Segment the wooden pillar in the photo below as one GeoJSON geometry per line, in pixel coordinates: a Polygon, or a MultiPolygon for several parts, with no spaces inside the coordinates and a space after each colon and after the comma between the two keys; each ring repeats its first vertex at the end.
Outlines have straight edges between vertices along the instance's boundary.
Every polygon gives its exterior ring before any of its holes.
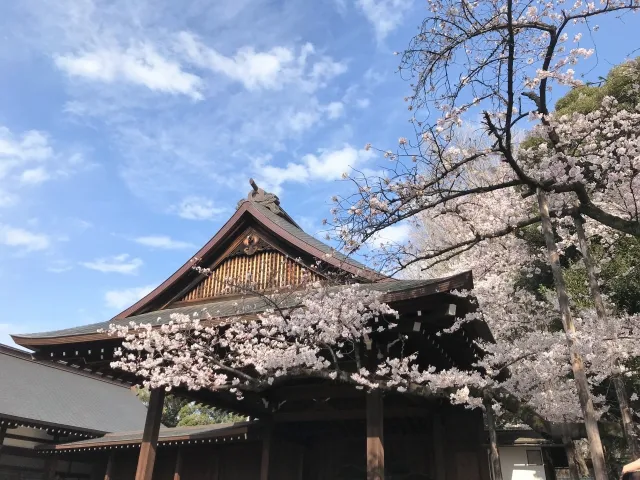
{"type": "Polygon", "coordinates": [[[445,442],[445,434],[440,413],[439,412],[433,417],[432,430],[433,453],[434,461],[434,472],[436,480],[446,480],[445,442]]]}
{"type": "Polygon", "coordinates": [[[105,473],[104,480],[114,480],[113,472],[114,464],[115,451],[112,450],[109,455],[108,459],[105,473]]]}
{"type": "Polygon", "coordinates": [[[298,465],[297,480],[303,480],[304,476],[304,465],[306,449],[305,445],[300,445],[299,448],[298,461],[298,465]]]}
{"type": "Polygon", "coordinates": [[[211,480],[219,480],[220,476],[220,464],[221,460],[220,451],[216,449],[213,453],[212,457],[213,461],[211,473],[211,480]]]}
{"type": "Polygon", "coordinates": [[[135,480],[151,480],[155,461],[157,443],[161,421],[165,392],[164,388],[160,388],[151,390],[150,397],[145,424],[137,468],[136,473],[135,480]]]}
{"type": "Polygon", "coordinates": [[[268,480],[269,475],[270,452],[272,440],[272,427],[268,426],[265,430],[263,434],[262,447],[261,462],[260,475],[260,480],[268,480]]]}
{"type": "Polygon", "coordinates": [[[7,425],[3,425],[1,426],[0,427],[0,457],[2,454],[3,445],[7,429],[8,428],[7,425]]]}
{"type": "Polygon", "coordinates": [[[179,448],[177,452],[176,462],[174,470],[174,473],[173,480],[181,480],[182,476],[182,466],[183,462],[182,453],[182,448],[179,448]]]}
{"type": "Polygon", "coordinates": [[[541,449],[543,460],[546,480],[556,480],[556,476],[555,469],[551,455],[550,449],[543,446],[541,449]]]}
{"type": "Polygon", "coordinates": [[[45,464],[45,480],[55,480],[57,467],[58,459],[55,455],[50,455],[52,456],[47,457],[45,464]]]}
{"type": "Polygon", "coordinates": [[[367,480],[384,480],[384,452],[383,429],[383,400],[382,393],[378,390],[374,390],[366,395],[366,417],[367,439],[367,480]]]}

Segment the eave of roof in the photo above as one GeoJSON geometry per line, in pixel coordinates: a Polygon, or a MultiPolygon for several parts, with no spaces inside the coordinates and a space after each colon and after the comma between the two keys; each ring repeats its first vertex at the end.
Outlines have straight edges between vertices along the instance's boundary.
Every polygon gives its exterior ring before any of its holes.
{"type": "MultiPolygon", "coordinates": [[[[158,439],[158,445],[171,445],[175,443],[189,443],[193,444],[204,443],[213,443],[217,440],[246,440],[249,433],[259,422],[238,422],[234,423],[206,425],[206,426],[177,427],[171,428],[161,427],[158,439]]],[[[142,442],[143,430],[138,431],[109,433],[102,437],[55,445],[47,444],[37,445],[37,450],[62,451],[96,449],[121,448],[125,446],[137,446],[142,442]]]]}
{"type": "MultiPolygon", "coordinates": [[[[132,321],[139,323],[153,323],[159,326],[170,321],[170,315],[176,313],[191,315],[197,315],[203,319],[209,317],[216,319],[222,319],[239,316],[248,319],[265,310],[269,306],[261,297],[248,297],[242,299],[226,300],[192,305],[140,314],[126,318],[117,318],[104,322],[62,330],[29,334],[17,334],[11,336],[17,344],[27,347],[33,347],[52,344],[77,343],[88,341],[104,340],[110,338],[107,333],[97,331],[108,329],[110,324],[118,324],[125,325],[132,321]]],[[[382,301],[390,303],[419,298],[437,293],[455,290],[472,288],[472,277],[471,272],[464,272],[452,276],[443,278],[423,280],[401,280],[368,284],[362,284],[363,288],[383,292],[382,301]]],[[[296,304],[285,305],[290,308],[296,304]]]]}

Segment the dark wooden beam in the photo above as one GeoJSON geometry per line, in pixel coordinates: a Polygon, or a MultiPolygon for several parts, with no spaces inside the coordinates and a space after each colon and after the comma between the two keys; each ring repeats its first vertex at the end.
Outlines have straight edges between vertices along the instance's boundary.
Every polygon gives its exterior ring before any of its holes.
{"type": "Polygon", "coordinates": [[[45,471],[44,480],[55,480],[56,476],[56,472],[58,460],[57,456],[48,456],[45,462],[45,471]]]}
{"type": "Polygon", "coordinates": [[[0,457],[2,454],[4,440],[8,426],[6,425],[1,425],[0,428],[0,457]]]}
{"type": "Polygon", "coordinates": [[[260,480],[269,480],[269,474],[270,454],[272,439],[272,429],[271,425],[267,425],[263,433],[262,446],[261,460],[260,475],[260,480]]]}
{"type": "Polygon", "coordinates": [[[106,469],[105,473],[104,480],[115,480],[115,478],[113,475],[114,462],[115,452],[111,451],[108,458],[106,469]]]}
{"type": "Polygon", "coordinates": [[[446,439],[441,417],[439,414],[433,415],[432,432],[432,450],[434,458],[435,476],[435,480],[446,480],[445,443],[446,439]]]}
{"type": "Polygon", "coordinates": [[[174,469],[174,473],[173,480],[181,480],[182,478],[182,469],[183,459],[182,448],[179,448],[177,452],[175,468],[174,469]]]}
{"type": "Polygon", "coordinates": [[[364,398],[364,392],[356,389],[351,385],[337,384],[319,384],[315,385],[302,385],[281,387],[270,392],[271,397],[275,400],[279,401],[284,400],[288,401],[307,400],[334,398],[351,398],[360,397],[364,398]]]}
{"type": "Polygon", "coordinates": [[[384,452],[383,429],[383,401],[382,394],[379,390],[375,390],[367,394],[366,399],[367,458],[367,480],[384,480],[384,452]]]}
{"type": "Polygon", "coordinates": [[[151,390],[149,403],[138,462],[136,473],[135,480],[151,480],[155,461],[157,445],[165,394],[165,390],[161,388],[151,390]]]}
{"type": "MultiPolygon", "coordinates": [[[[278,423],[303,422],[332,421],[330,420],[361,420],[366,418],[366,412],[362,409],[350,409],[348,410],[329,410],[307,411],[285,412],[276,412],[273,416],[273,420],[278,423]]],[[[423,418],[429,417],[432,413],[427,408],[421,407],[402,407],[398,406],[385,409],[385,417],[390,418],[418,417],[423,418]]]]}

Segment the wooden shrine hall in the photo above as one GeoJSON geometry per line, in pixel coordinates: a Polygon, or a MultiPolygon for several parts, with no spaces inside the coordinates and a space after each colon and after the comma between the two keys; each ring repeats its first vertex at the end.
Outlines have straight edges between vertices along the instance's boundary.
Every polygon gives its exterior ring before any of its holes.
{"type": "MultiPolygon", "coordinates": [[[[42,448],[44,455],[84,456],[101,465],[104,480],[296,480],[375,479],[490,480],[489,467],[482,412],[449,405],[447,401],[394,393],[367,393],[348,385],[317,379],[297,379],[257,392],[247,392],[241,401],[227,391],[173,391],[197,402],[245,415],[252,420],[245,423],[165,430],[160,424],[165,390],[152,390],[144,431],[117,432],[101,437],[42,448]]],[[[401,280],[386,277],[360,263],[341,254],[302,230],[281,206],[277,196],[263,191],[252,182],[252,191],[215,236],[193,257],[213,273],[207,276],[194,269],[191,259],[148,295],[108,321],[63,330],[13,336],[15,342],[34,351],[38,359],[58,361],[122,382],[135,384],[140,381],[128,373],[113,369],[109,366],[122,340],[101,332],[110,325],[146,322],[167,323],[172,313],[193,314],[204,309],[220,317],[253,318],[268,307],[261,296],[230,288],[225,278],[245,278],[249,273],[260,292],[270,292],[285,286],[300,286],[308,278],[322,280],[327,273],[342,274],[382,293],[382,299],[400,313],[397,327],[388,335],[406,334],[406,344],[418,351],[420,363],[440,369],[450,368],[469,369],[481,353],[472,341],[477,338],[492,339],[487,326],[481,320],[468,323],[454,334],[439,336],[435,334],[474,307],[468,300],[451,292],[472,287],[471,272],[441,279],[401,280]]],[[[375,340],[388,346],[387,354],[392,355],[391,337],[375,340]]]]}

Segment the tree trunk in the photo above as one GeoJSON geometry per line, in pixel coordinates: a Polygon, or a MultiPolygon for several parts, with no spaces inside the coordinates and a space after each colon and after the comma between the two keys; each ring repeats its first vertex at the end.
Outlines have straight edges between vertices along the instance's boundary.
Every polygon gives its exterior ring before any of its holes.
{"type": "Polygon", "coordinates": [[[553,274],[564,331],[571,358],[572,369],[585,424],[594,471],[595,480],[608,480],[603,448],[598,427],[595,410],[591,396],[583,361],[575,346],[573,335],[576,331],[570,309],[569,300],[561,267],[558,249],[555,240],[549,212],[548,199],[546,193],[539,188],[537,194],[543,232],[547,249],[548,260],[553,274]]]}
{"type": "Polygon", "coordinates": [[[485,396],[484,403],[489,433],[490,458],[493,475],[493,480],[503,480],[503,477],[501,468],[500,457],[498,448],[494,414],[492,407],[492,402],[491,397],[485,396]]]}
{"type": "MultiPolygon", "coordinates": [[[[579,216],[575,216],[574,221],[579,242],[579,245],[588,279],[590,291],[597,315],[599,320],[603,322],[607,322],[607,316],[596,274],[593,261],[591,257],[589,247],[583,225],[583,220],[579,216]]],[[[630,456],[634,459],[640,457],[640,449],[635,434],[632,415],[630,410],[629,403],[623,380],[619,375],[613,375],[613,382],[618,400],[620,409],[624,435],[628,448],[630,456]]]]}

